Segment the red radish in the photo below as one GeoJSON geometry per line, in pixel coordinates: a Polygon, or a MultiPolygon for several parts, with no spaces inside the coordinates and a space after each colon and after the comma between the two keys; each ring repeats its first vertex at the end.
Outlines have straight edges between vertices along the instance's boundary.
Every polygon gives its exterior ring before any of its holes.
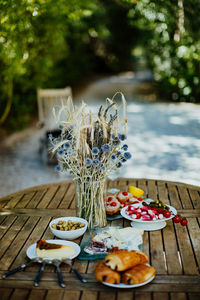
{"type": "Polygon", "coordinates": [[[107,201],[110,201],[114,198],[111,196],[109,197],[108,197],[107,201]]]}
{"type": "Polygon", "coordinates": [[[143,211],[148,211],[148,207],[144,206],[142,206],[141,209],[143,211]]]}
{"type": "Polygon", "coordinates": [[[135,219],[137,218],[136,214],[132,214],[131,216],[134,220],[135,219]]]}
{"type": "Polygon", "coordinates": [[[147,215],[147,211],[143,211],[142,210],[141,215],[147,215]]]}
{"type": "Polygon", "coordinates": [[[137,212],[136,215],[136,219],[140,219],[141,217],[141,213],[137,212]]]}
{"type": "Polygon", "coordinates": [[[163,219],[164,215],[163,217],[163,214],[159,214],[158,217],[159,219],[163,219]]]}
{"type": "Polygon", "coordinates": [[[143,221],[150,221],[151,219],[152,218],[148,215],[143,215],[142,218],[143,221]]]}

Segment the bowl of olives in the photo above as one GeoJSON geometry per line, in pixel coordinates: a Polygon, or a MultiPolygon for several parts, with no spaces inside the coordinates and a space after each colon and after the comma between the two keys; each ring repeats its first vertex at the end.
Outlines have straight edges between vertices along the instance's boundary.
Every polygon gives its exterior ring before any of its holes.
{"type": "Polygon", "coordinates": [[[49,225],[50,229],[55,236],[59,238],[69,240],[73,240],[83,235],[87,229],[88,223],[85,219],[77,217],[61,217],[51,221],[49,225]]]}

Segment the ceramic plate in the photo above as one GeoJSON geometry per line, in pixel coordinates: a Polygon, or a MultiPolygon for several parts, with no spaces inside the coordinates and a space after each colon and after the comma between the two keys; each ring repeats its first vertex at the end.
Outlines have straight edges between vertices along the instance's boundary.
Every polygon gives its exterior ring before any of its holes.
{"type": "Polygon", "coordinates": [[[152,277],[146,281],[138,284],[131,285],[127,285],[122,283],[118,284],[112,284],[104,282],[101,283],[103,284],[110,287],[118,288],[123,289],[136,288],[147,284],[152,281],[155,277],[154,275],[153,277],[152,277]]]}
{"type": "MultiPolygon", "coordinates": [[[[54,239],[56,240],[47,240],[48,243],[60,244],[64,245],[68,245],[73,247],[75,251],[74,255],[69,258],[72,259],[78,256],[80,252],[80,248],[79,245],[73,242],[68,241],[64,240],[58,240],[54,239]]],[[[33,259],[37,257],[36,254],[36,243],[35,243],[31,245],[30,245],[27,250],[26,253],[29,258],[29,259],[33,259]]],[[[60,259],[59,257],[55,258],[55,256],[53,259],[60,259]]],[[[51,258],[47,258],[50,260],[51,258]]]]}
{"type": "MultiPolygon", "coordinates": [[[[126,215],[126,211],[127,207],[124,207],[121,211],[121,215],[125,218],[131,221],[137,222],[140,223],[152,224],[154,223],[166,221],[172,219],[177,213],[176,209],[173,207],[169,205],[166,206],[168,206],[171,213],[171,216],[168,218],[159,219],[154,221],[144,221],[139,219],[135,219],[131,218],[127,213],[126,215]]],[[[134,204],[131,206],[137,206],[135,207],[142,206],[143,206],[142,203],[138,203],[140,204],[134,204]]]]}

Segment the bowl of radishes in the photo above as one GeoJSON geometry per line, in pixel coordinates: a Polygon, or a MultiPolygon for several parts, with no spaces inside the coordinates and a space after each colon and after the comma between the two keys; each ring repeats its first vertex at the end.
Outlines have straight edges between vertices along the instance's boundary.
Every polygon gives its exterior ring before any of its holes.
{"type": "Polygon", "coordinates": [[[163,208],[152,207],[150,206],[151,201],[150,201],[148,206],[148,203],[144,203],[146,204],[141,203],[129,205],[125,207],[121,210],[121,215],[125,218],[133,222],[135,222],[130,224],[134,227],[140,228],[148,230],[155,230],[160,229],[166,226],[166,221],[172,219],[177,213],[176,209],[173,207],[169,205],[165,204],[165,209],[163,208]],[[152,227],[153,224],[157,224],[156,225],[152,227]],[[135,223],[140,223],[141,225],[137,224],[135,223]]]}

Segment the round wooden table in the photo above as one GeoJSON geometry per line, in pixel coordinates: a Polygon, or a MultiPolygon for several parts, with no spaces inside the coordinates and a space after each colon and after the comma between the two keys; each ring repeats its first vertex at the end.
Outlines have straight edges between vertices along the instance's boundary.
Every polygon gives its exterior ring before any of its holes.
{"type": "MultiPolygon", "coordinates": [[[[153,299],[172,300],[200,299],[200,279],[199,275],[200,263],[200,187],[179,183],[157,180],[123,178],[107,182],[107,188],[116,187],[122,190],[126,190],[128,185],[135,185],[145,190],[145,195],[154,199],[159,199],[175,207],[181,215],[188,219],[188,226],[184,227],[179,224],[174,224],[172,220],[168,221],[165,229],[144,233],[143,251],[149,256],[150,263],[156,268],[156,278],[149,284],[139,288],[123,290],[107,287],[96,281],[93,273],[96,261],[86,261],[74,260],[74,266],[88,279],[88,283],[82,283],[77,279],[69,266],[63,265],[61,267],[66,288],[62,289],[58,284],[54,266],[50,265],[46,267],[38,288],[33,286],[33,280],[39,268],[39,264],[34,264],[0,281],[0,299],[47,299],[100,300],[128,299],[147,300],[153,299]]],[[[48,227],[48,225],[52,218],[63,216],[75,216],[75,184],[71,181],[67,181],[30,188],[7,196],[0,199],[0,275],[13,268],[27,261],[26,248],[42,237],[46,239],[55,238],[48,227]]],[[[108,223],[111,225],[130,226],[130,222],[124,219],[120,219],[108,223]]],[[[82,237],[74,241],[80,244],[82,237]]]]}

